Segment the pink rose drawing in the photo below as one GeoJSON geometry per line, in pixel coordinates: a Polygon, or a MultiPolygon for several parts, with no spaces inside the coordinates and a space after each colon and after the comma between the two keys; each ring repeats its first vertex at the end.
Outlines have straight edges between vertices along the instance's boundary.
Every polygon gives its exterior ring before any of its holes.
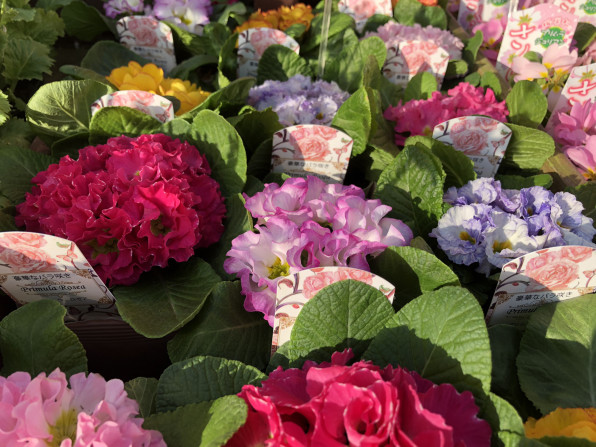
{"type": "Polygon", "coordinates": [[[292,132],[290,137],[292,143],[295,148],[294,157],[296,159],[302,159],[312,161],[324,161],[332,153],[328,138],[324,137],[319,134],[311,127],[302,127],[292,132]]]}
{"type": "Polygon", "coordinates": [[[254,31],[249,34],[249,41],[253,46],[259,59],[263,55],[264,51],[270,46],[274,44],[278,44],[282,45],[288,40],[288,36],[281,31],[267,28],[261,28],[254,31]]]}
{"type": "Polygon", "coordinates": [[[473,125],[487,132],[489,132],[497,128],[497,127],[500,123],[500,122],[491,118],[485,117],[475,117],[473,121],[473,125]]]}
{"type": "Polygon", "coordinates": [[[365,20],[374,15],[379,8],[379,2],[374,0],[347,0],[345,3],[348,8],[354,12],[355,20],[358,21],[365,20]]]}
{"type": "Polygon", "coordinates": [[[0,264],[6,264],[11,268],[14,273],[32,273],[53,271],[57,271],[56,260],[46,253],[38,248],[25,245],[17,245],[10,247],[0,247],[0,264]]]}
{"type": "Polygon", "coordinates": [[[47,242],[44,235],[36,233],[24,232],[8,232],[0,235],[0,249],[7,245],[20,245],[27,246],[33,248],[39,248],[45,246],[47,242]]]}
{"type": "Polygon", "coordinates": [[[136,18],[128,22],[128,29],[134,37],[136,44],[141,46],[158,47],[160,38],[158,34],[159,22],[154,19],[148,18],[136,18]]]}
{"type": "Polygon", "coordinates": [[[578,264],[568,259],[560,258],[548,258],[545,256],[532,259],[527,265],[525,273],[535,283],[530,285],[530,290],[559,290],[569,288],[571,283],[579,278],[579,268],[578,264]],[[534,259],[538,262],[533,263],[534,259]]]}
{"type": "Polygon", "coordinates": [[[583,261],[593,256],[595,252],[593,248],[582,246],[566,246],[561,249],[561,256],[565,259],[578,263],[583,261]]]}
{"type": "Polygon", "coordinates": [[[322,272],[309,277],[305,279],[303,287],[303,293],[306,299],[310,299],[314,297],[320,290],[329,285],[341,280],[340,276],[338,272],[322,272]]]}
{"type": "Polygon", "coordinates": [[[456,131],[455,125],[450,135],[453,142],[453,146],[467,155],[476,155],[481,154],[482,150],[487,146],[488,140],[488,136],[485,130],[475,128],[471,129],[461,129],[461,131],[456,131]]]}

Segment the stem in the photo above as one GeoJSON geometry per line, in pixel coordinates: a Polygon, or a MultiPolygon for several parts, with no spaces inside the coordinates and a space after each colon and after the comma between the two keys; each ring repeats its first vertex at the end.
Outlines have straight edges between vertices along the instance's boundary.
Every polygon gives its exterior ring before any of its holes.
{"type": "Polygon", "coordinates": [[[321,40],[318,61],[318,69],[317,78],[322,79],[324,73],[325,67],[326,57],[328,38],[330,23],[330,19],[332,8],[332,0],[325,0],[324,6],[323,19],[321,34],[321,40]]]}

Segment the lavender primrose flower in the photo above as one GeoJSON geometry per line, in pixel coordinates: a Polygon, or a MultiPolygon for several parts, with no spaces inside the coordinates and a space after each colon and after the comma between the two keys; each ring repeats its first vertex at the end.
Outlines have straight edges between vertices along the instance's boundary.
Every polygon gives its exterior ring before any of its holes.
{"type": "Polygon", "coordinates": [[[122,14],[131,15],[135,13],[139,13],[143,12],[144,8],[144,4],[143,0],[110,0],[104,4],[104,9],[107,17],[114,18],[122,14]]]}
{"type": "Polygon", "coordinates": [[[267,81],[260,86],[254,87],[249,91],[248,103],[258,110],[264,110],[270,107],[277,113],[281,124],[288,126],[300,124],[314,124],[329,125],[339,108],[349,97],[349,93],[342,91],[335,82],[317,81],[313,83],[310,78],[302,75],[295,75],[287,81],[267,81]]]}
{"type": "Polygon", "coordinates": [[[153,14],[160,20],[171,22],[190,32],[197,34],[202,34],[202,25],[209,23],[209,16],[212,12],[212,8],[210,0],[155,0],[153,8],[153,14]]]}
{"type": "Polygon", "coordinates": [[[223,266],[227,273],[234,273],[240,278],[245,301],[245,310],[263,312],[268,323],[273,326],[277,283],[281,277],[309,268],[331,266],[348,266],[369,271],[367,256],[377,256],[389,246],[408,246],[413,236],[411,230],[399,220],[385,217],[391,208],[381,204],[380,200],[366,200],[363,190],[355,186],[345,186],[337,184],[327,184],[315,177],[290,178],[281,186],[274,184],[265,185],[264,191],[246,199],[245,208],[257,219],[256,232],[249,231],[235,238],[223,266]]]}
{"type": "Polygon", "coordinates": [[[524,220],[505,212],[493,211],[492,216],[494,226],[488,230],[485,236],[485,250],[488,261],[494,266],[501,268],[509,261],[541,248],[537,240],[528,234],[528,225],[524,220]]]}

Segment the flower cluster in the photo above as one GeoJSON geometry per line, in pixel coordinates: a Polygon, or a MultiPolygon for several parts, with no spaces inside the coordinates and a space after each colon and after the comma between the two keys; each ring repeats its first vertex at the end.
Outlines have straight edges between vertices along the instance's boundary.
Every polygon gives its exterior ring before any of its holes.
{"type": "Polygon", "coordinates": [[[114,18],[120,15],[129,15],[137,13],[142,13],[144,10],[144,4],[143,0],[109,0],[104,3],[104,9],[107,17],[114,18]]]}
{"type": "Polygon", "coordinates": [[[498,102],[493,91],[489,88],[485,90],[481,87],[474,87],[468,83],[463,82],[454,88],[449,90],[445,97],[440,91],[433,92],[431,98],[424,100],[412,100],[402,105],[401,100],[395,108],[391,106],[385,111],[384,116],[387,120],[395,121],[395,140],[397,145],[403,145],[407,137],[411,135],[422,135],[431,136],[434,128],[438,124],[454,118],[471,115],[485,115],[505,123],[508,112],[505,101],[498,102]]]}
{"type": "Polygon", "coordinates": [[[537,420],[533,418],[529,418],[524,425],[526,437],[530,438],[555,437],[559,436],[581,438],[596,442],[596,408],[558,408],[547,415],[537,420]]]}
{"type": "Polygon", "coordinates": [[[154,4],[152,13],[156,18],[173,23],[191,32],[198,34],[202,33],[202,26],[209,23],[209,16],[212,11],[211,0],[154,0],[154,4]]]}
{"type": "Polygon", "coordinates": [[[596,180],[596,105],[589,100],[583,104],[577,102],[573,103],[571,110],[567,113],[563,112],[555,112],[553,119],[553,136],[556,142],[560,145],[567,156],[580,170],[585,177],[592,180],[596,180]]]}
{"type": "Polygon", "coordinates": [[[245,424],[225,446],[230,447],[254,445],[299,446],[320,445],[337,446],[341,445],[378,446],[467,446],[482,447],[490,445],[491,431],[489,424],[477,417],[478,409],[470,392],[458,393],[451,384],[437,385],[413,372],[390,366],[382,369],[369,362],[361,361],[346,367],[353,354],[349,351],[333,354],[331,363],[317,364],[308,360],[301,369],[283,370],[280,366],[262,382],[260,388],[246,384],[239,394],[248,404],[248,417],[245,424]]]}
{"type": "Polygon", "coordinates": [[[180,101],[180,108],[176,111],[176,115],[181,115],[189,111],[203,102],[210,94],[189,81],[173,78],[164,78],[164,74],[162,69],[151,63],[142,66],[135,61],[131,61],[128,65],[114,69],[106,79],[120,90],[140,90],[163,96],[173,96],[180,101]]]}
{"type": "Polygon", "coordinates": [[[479,263],[478,271],[488,273],[492,266],[500,268],[510,260],[543,248],[567,245],[579,245],[595,247],[591,242],[596,232],[592,219],[582,215],[583,206],[572,194],[564,192],[553,193],[539,186],[514,190],[501,189],[500,182],[490,178],[481,178],[470,182],[459,189],[452,187],[444,194],[444,201],[453,206],[440,219],[437,227],[429,235],[437,239],[439,246],[454,263],[468,265],[479,263]]]}
{"type": "Polygon", "coordinates": [[[292,6],[282,6],[276,10],[272,10],[263,12],[259,9],[251,14],[248,20],[236,28],[235,32],[239,33],[248,29],[261,27],[277,29],[283,31],[295,24],[305,24],[307,31],[314,16],[312,13],[312,7],[303,3],[299,3],[292,6]]]}
{"type": "Polygon", "coordinates": [[[277,113],[280,123],[285,126],[290,126],[298,124],[313,124],[330,125],[338,109],[349,96],[349,93],[342,91],[335,82],[326,82],[321,80],[312,82],[310,78],[302,75],[296,75],[285,81],[266,81],[261,85],[250,89],[248,103],[258,110],[264,110],[270,107],[277,113]]]}
{"type": "Polygon", "coordinates": [[[123,382],[117,379],[107,381],[97,374],[90,374],[86,377],[84,373],[73,374],[68,383],[64,373],[57,369],[47,376],[44,372],[32,379],[28,373],[16,372],[6,378],[0,376],[0,418],[2,422],[0,433],[0,445],[4,446],[91,447],[98,446],[167,447],[159,432],[142,428],[143,419],[138,418],[138,404],[127,396],[123,382]]]}
{"type": "Polygon", "coordinates": [[[514,80],[517,82],[523,80],[535,80],[541,87],[543,92],[548,98],[548,102],[549,110],[553,110],[564,86],[570,71],[576,63],[578,56],[577,49],[570,51],[564,46],[554,43],[547,48],[542,57],[541,62],[532,62],[523,56],[517,56],[513,58],[512,69],[515,74],[514,80]]]}
{"type": "Polygon", "coordinates": [[[27,193],[25,202],[17,206],[16,225],[25,225],[28,231],[52,234],[75,242],[103,280],[114,284],[131,284],[137,281],[141,273],[155,266],[165,267],[170,258],[182,263],[193,255],[195,247],[204,247],[216,242],[223,232],[222,220],[226,212],[217,182],[210,177],[211,171],[206,159],[191,145],[161,134],[131,138],[124,136],[109,139],[105,145],[91,146],[81,149],[76,162],[67,155],[31,180],[36,184],[32,193],[27,193]]]}
{"type": "Polygon", "coordinates": [[[438,28],[430,26],[423,27],[417,23],[412,26],[403,25],[394,21],[390,21],[373,32],[367,32],[364,37],[376,36],[380,38],[384,41],[387,48],[398,48],[400,43],[405,41],[416,40],[429,41],[435,43],[449,53],[449,59],[461,59],[462,55],[461,52],[464,46],[463,42],[448,31],[442,30],[438,28]]]}
{"type": "Polygon", "coordinates": [[[411,230],[400,220],[384,217],[391,209],[377,200],[366,200],[362,189],[355,186],[345,186],[338,184],[327,184],[315,177],[289,178],[283,185],[267,184],[264,191],[246,199],[246,208],[257,219],[256,232],[249,231],[235,238],[223,267],[229,274],[236,273],[240,278],[245,298],[245,310],[263,312],[269,323],[273,325],[277,283],[280,278],[302,270],[322,266],[348,266],[369,271],[369,266],[366,257],[379,255],[387,246],[403,246],[409,244],[413,236],[411,230]]]}

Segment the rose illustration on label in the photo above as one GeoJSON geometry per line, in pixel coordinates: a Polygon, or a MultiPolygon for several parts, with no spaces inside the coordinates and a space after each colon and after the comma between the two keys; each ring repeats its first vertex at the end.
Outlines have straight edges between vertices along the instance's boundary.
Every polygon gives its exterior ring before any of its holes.
{"type": "Polygon", "coordinates": [[[546,49],[551,45],[555,43],[561,45],[564,43],[565,31],[558,27],[551,27],[546,30],[542,31],[542,36],[535,40],[535,44],[541,46],[546,49]]]}

